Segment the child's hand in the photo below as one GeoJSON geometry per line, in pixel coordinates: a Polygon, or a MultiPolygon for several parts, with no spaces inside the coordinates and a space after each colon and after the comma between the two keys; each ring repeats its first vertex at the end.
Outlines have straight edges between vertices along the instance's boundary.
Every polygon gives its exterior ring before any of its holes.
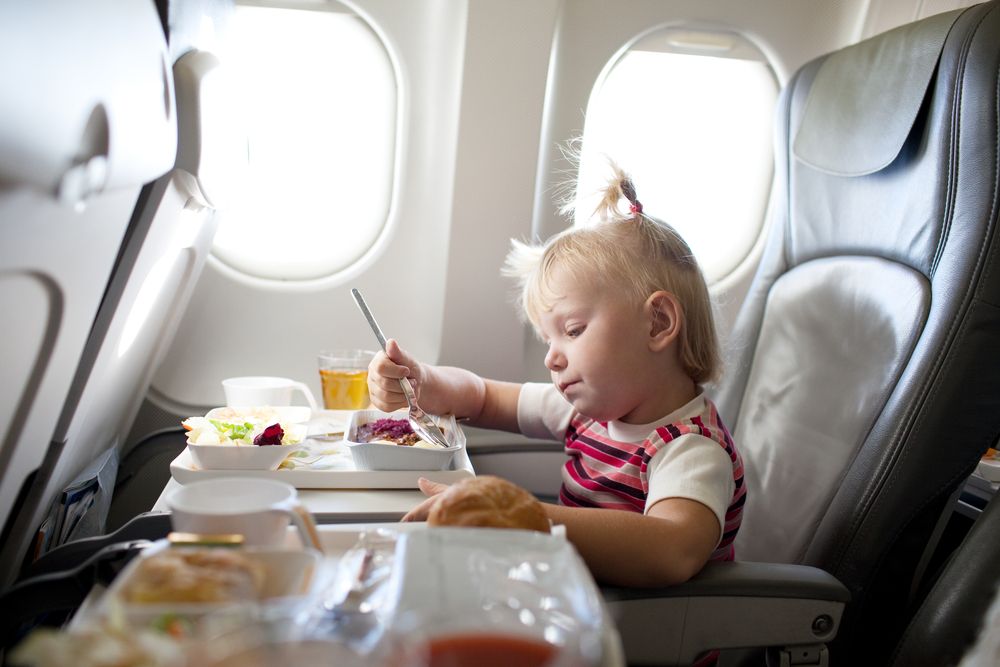
{"type": "Polygon", "coordinates": [[[388,412],[408,406],[399,383],[400,378],[408,377],[419,399],[419,388],[421,376],[420,364],[413,358],[402,351],[395,339],[387,339],[385,351],[378,352],[369,365],[367,382],[372,403],[379,409],[388,412]]]}
{"type": "Polygon", "coordinates": [[[439,494],[449,488],[448,485],[431,481],[421,477],[418,480],[418,485],[421,491],[428,497],[416,507],[409,511],[401,520],[402,522],[426,521],[431,509],[439,500],[439,494]]]}

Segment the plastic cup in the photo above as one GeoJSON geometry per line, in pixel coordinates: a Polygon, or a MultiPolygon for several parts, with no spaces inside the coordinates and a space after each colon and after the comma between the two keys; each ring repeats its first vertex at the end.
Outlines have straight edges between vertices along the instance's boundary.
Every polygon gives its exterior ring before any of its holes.
{"type": "Polygon", "coordinates": [[[166,501],[172,512],[171,521],[174,531],[201,534],[243,534],[247,546],[279,546],[284,543],[289,525],[294,522],[304,545],[322,550],[313,518],[297,498],[297,489],[290,484],[277,480],[253,478],[227,477],[192,482],[173,491],[166,501]]]}
{"type": "Polygon", "coordinates": [[[293,392],[297,391],[303,394],[311,409],[316,410],[317,406],[311,390],[303,383],[289,378],[266,376],[246,376],[223,379],[222,384],[227,406],[238,407],[269,406],[291,406],[293,392]]]}
{"type": "Polygon", "coordinates": [[[373,351],[353,349],[322,351],[318,357],[319,372],[325,409],[334,409],[357,410],[369,407],[370,401],[367,384],[368,366],[375,355],[373,351]]]}

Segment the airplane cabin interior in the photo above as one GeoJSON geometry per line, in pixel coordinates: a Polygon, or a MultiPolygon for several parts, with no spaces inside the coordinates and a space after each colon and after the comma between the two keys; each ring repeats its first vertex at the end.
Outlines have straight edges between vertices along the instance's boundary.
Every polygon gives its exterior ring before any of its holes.
{"type": "Polygon", "coordinates": [[[0,11],[0,294],[6,323],[0,346],[0,654],[5,665],[435,665],[893,665],[1000,665],[1000,316],[1000,0],[131,0],[2,0],[0,11]],[[372,356],[392,338],[415,360],[509,383],[552,384],[550,344],[520,312],[513,282],[502,273],[512,241],[537,243],[587,225],[611,158],[635,179],[631,214],[665,221],[685,240],[708,289],[724,370],[702,390],[738,448],[746,502],[734,541],[735,560],[710,561],[688,580],[671,586],[628,586],[595,577],[570,530],[545,518],[541,531],[434,527],[401,519],[425,500],[418,477],[447,484],[498,477],[527,492],[525,502],[564,503],[568,443],[482,427],[450,414],[378,413],[363,382],[372,356]],[[260,595],[237,605],[205,602],[218,578],[190,585],[191,598],[143,607],[133,597],[137,573],[155,560],[199,553],[222,559],[226,580],[245,573],[260,595]],[[443,432],[446,448],[392,446],[417,463],[385,464],[355,444],[368,422],[390,417],[443,432]],[[352,354],[358,396],[338,404],[331,377],[352,354]],[[446,631],[478,637],[478,652],[434,653],[446,631]],[[271,456],[268,463],[214,464],[208,457],[230,449],[271,456]],[[222,424],[247,447],[204,446],[200,434],[222,424]]]}

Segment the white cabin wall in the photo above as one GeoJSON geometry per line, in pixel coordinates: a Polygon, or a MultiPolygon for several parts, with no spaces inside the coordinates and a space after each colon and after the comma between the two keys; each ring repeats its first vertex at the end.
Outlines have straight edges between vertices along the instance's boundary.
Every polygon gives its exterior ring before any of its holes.
{"type": "Polygon", "coordinates": [[[468,368],[490,377],[512,381],[525,380],[523,341],[525,330],[512,303],[512,283],[499,275],[511,238],[530,239],[532,228],[532,211],[546,80],[559,0],[478,0],[470,4],[451,229],[445,318],[442,329],[441,362],[468,368]]]}
{"type": "Polygon", "coordinates": [[[867,38],[886,31],[903,24],[941,13],[977,4],[982,0],[871,0],[865,23],[863,38],[867,38]]]}

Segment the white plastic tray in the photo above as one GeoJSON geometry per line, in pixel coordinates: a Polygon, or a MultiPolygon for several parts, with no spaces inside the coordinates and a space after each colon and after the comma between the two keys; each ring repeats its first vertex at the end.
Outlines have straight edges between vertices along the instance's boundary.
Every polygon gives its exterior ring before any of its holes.
{"type": "Polygon", "coordinates": [[[196,480],[235,476],[271,478],[285,481],[300,489],[416,489],[419,477],[449,484],[464,478],[476,476],[461,436],[462,448],[454,454],[450,466],[443,470],[393,470],[375,471],[358,469],[347,446],[341,439],[355,410],[315,410],[308,424],[308,434],[329,434],[333,439],[321,437],[307,437],[296,451],[291,454],[278,470],[205,470],[196,466],[187,448],[170,463],[171,476],[182,485],[196,480]]]}
{"type": "MultiPolygon", "coordinates": [[[[262,470],[203,470],[195,466],[187,449],[170,463],[171,474],[178,483],[183,484],[198,480],[233,476],[270,478],[285,481],[300,489],[370,489],[375,488],[416,489],[418,478],[423,477],[433,481],[449,484],[464,478],[476,476],[465,447],[455,453],[449,469],[433,471],[380,471],[358,470],[346,446],[342,442],[318,441],[306,440],[314,447],[320,447],[328,453],[321,460],[323,467],[303,467],[294,469],[262,470]]],[[[298,453],[308,456],[313,449],[306,447],[298,453]]]]}

